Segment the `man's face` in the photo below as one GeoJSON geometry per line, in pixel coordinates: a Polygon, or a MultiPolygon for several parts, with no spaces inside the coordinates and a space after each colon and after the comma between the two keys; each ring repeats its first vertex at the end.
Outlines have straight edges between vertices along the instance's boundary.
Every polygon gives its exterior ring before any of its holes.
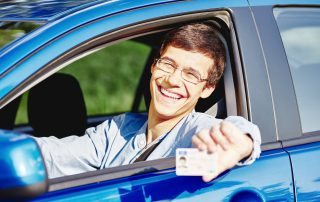
{"type": "MultiPolygon", "coordinates": [[[[174,73],[170,74],[158,69],[154,64],[151,68],[152,77],[150,83],[151,98],[150,108],[157,117],[163,119],[170,119],[179,116],[183,116],[191,112],[194,108],[197,102],[200,97],[204,98],[209,96],[215,88],[206,86],[206,82],[200,82],[196,84],[185,81],[181,76],[181,71],[177,69],[174,73]]],[[[210,58],[198,52],[193,52],[171,46],[169,46],[161,56],[161,59],[169,60],[171,62],[180,69],[191,69],[199,73],[202,79],[207,79],[209,70],[213,64],[213,60],[210,58]]]]}

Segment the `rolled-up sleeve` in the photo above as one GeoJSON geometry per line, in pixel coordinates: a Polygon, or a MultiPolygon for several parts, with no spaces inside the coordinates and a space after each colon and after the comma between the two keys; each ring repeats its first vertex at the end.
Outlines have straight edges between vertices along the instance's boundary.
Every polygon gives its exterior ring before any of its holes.
{"type": "Polygon", "coordinates": [[[249,135],[251,138],[253,142],[253,150],[250,156],[243,160],[238,163],[237,165],[241,166],[244,165],[249,165],[253,163],[256,159],[260,157],[261,149],[261,136],[259,128],[254,124],[250,122],[242,117],[236,116],[231,116],[227,118],[224,120],[229,121],[239,128],[243,133],[249,135]]]}
{"type": "Polygon", "coordinates": [[[88,171],[91,171],[99,169],[103,157],[106,151],[108,146],[108,142],[107,135],[110,131],[110,121],[106,121],[96,127],[88,128],[83,136],[71,136],[59,139],[53,136],[47,137],[35,138],[41,149],[47,168],[49,178],[53,178],[68,175],[76,174],[88,171]]]}

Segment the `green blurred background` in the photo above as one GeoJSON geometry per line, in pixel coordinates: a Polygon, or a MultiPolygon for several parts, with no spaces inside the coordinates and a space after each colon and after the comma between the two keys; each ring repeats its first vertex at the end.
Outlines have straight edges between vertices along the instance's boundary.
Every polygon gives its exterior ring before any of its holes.
{"type": "MultiPolygon", "coordinates": [[[[88,115],[98,115],[130,111],[134,99],[135,91],[141,75],[150,50],[150,48],[142,44],[131,41],[125,41],[98,51],[74,62],[60,71],[63,73],[71,74],[78,79],[84,95],[88,115]]],[[[27,123],[27,93],[24,94],[17,115],[16,124],[20,124],[27,123]]],[[[145,107],[143,104],[139,107],[141,111],[145,111],[145,107]]]]}

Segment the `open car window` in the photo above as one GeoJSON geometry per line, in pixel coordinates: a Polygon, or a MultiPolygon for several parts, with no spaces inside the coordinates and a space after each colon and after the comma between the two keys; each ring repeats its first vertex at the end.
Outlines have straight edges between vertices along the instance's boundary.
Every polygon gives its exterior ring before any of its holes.
{"type": "MultiPolygon", "coordinates": [[[[49,108],[54,109],[51,113],[58,111],[56,119],[62,116],[67,104],[67,99],[73,96],[77,96],[79,102],[76,98],[72,98],[73,104],[80,102],[84,102],[83,109],[73,111],[76,114],[83,110],[88,121],[88,126],[94,126],[105,119],[109,116],[132,111],[134,103],[140,96],[137,90],[140,79],[150,52],[150,46],[130,40],[126,40],[102,49],[78,60],[72,63],[54,75],[50,81],[39,85],[43,85],[43,90],[39,89],[37,93],[31,89],[32,95],[28,91],[23,95],[15,121],[15,125],[29,125],[36,116],[47,116],[43,113],[33,111],[40,107],[32,103],[38,103],[42,102],[47,113],[49,108]],[[82,91],[78,93],[68,93],[65,85],[73,85],[67,80],[71,80],[79,84],[79,88],[75,87],[71,87],[70,91],[82,91]],[[46,94],[52,97],[51,99],[45,99],[46,94]],[[37,112],[39,115],[32,116],[37,112]]],[[[139,99],[139,105],[136,111],[146,112],[145,102],[139,99]]],[[[35,118],[40,122],[42,118],[35,118]]],[[[44,122],[49,120],[42,120],[44,122]]]]}

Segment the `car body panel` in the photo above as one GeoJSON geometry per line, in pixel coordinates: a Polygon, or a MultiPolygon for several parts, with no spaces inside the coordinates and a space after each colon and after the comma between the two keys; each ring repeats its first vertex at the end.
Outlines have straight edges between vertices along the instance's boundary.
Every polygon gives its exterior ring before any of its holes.
{"type": "Polygon", "coordinates": [[[184,177],[175,175],[175,169],[171,169],[129,177],[122,179],[118,179],[82,186],[50,192],[32,201],[67,201],[71,199],[79,201],[93,201],[97,200],[102,201],[171,201],[229,201],[235,197],[245,197],[247,192],[252,193],[257,201],[271,201],[275,200],[284,201],[294,201],[293,187],[290,164],[287,153],[281,150],[275,150],[271,152],[265,152],[257,162],[250,166],[239,167],[225,173],[210,183],[203,183],[200,177],[184,177]],[[269,165],[278,165],[271,167],[269,165]]]}
{"type": "Polygon", "coordinates": [[[319,175],[320,165],[320,158],[314,158],[320,156],[320,143],[318,142],[316,143],[312,143],[286,148],[286,149],[290,155],[294,177],[294,182],[296,189],[297,201],[319,201],[320,197],[320,179],[319,175]]]}
{"type": "Polygon", "coordinates": [[[286,139],[299,137],[302,133],[298,109],[289,66],[280,35],[280,33],[273,16],[273,6],[265,6],[263,7],[253,7],[252,10],[260,37],[262,50],[265,58],[272,97],[272,101],[274,105],[274,111],[276,119],[277,139],[285,140],[286,139]],[[289,120],[288,117],[292,117],[289,120]]]}
{"type": "Polygon", "coordinates": [[[247,107],[249,112],[248,117],[253,123],[257,124],[262,132],[262,141],[265,143],[277,141],[277,132],[275,123],[274,108],[272,98],[272,94],[270,90],[268,74],[265,61],[264,54],[261,49],[261,40],[254,22],[250,8],[235,8],[233,14],[235,21],[235,28],[238,36],[239,44],[239,51],[241,55],[241,61],[243,66],[243,70],[238,70],[239,86],[245,82],[244,90],[240,89],[242,93],[241,97],[248,102],[242,108],[247,107]],[[259,80],[256,79],[259,74],[259,80]]]}

